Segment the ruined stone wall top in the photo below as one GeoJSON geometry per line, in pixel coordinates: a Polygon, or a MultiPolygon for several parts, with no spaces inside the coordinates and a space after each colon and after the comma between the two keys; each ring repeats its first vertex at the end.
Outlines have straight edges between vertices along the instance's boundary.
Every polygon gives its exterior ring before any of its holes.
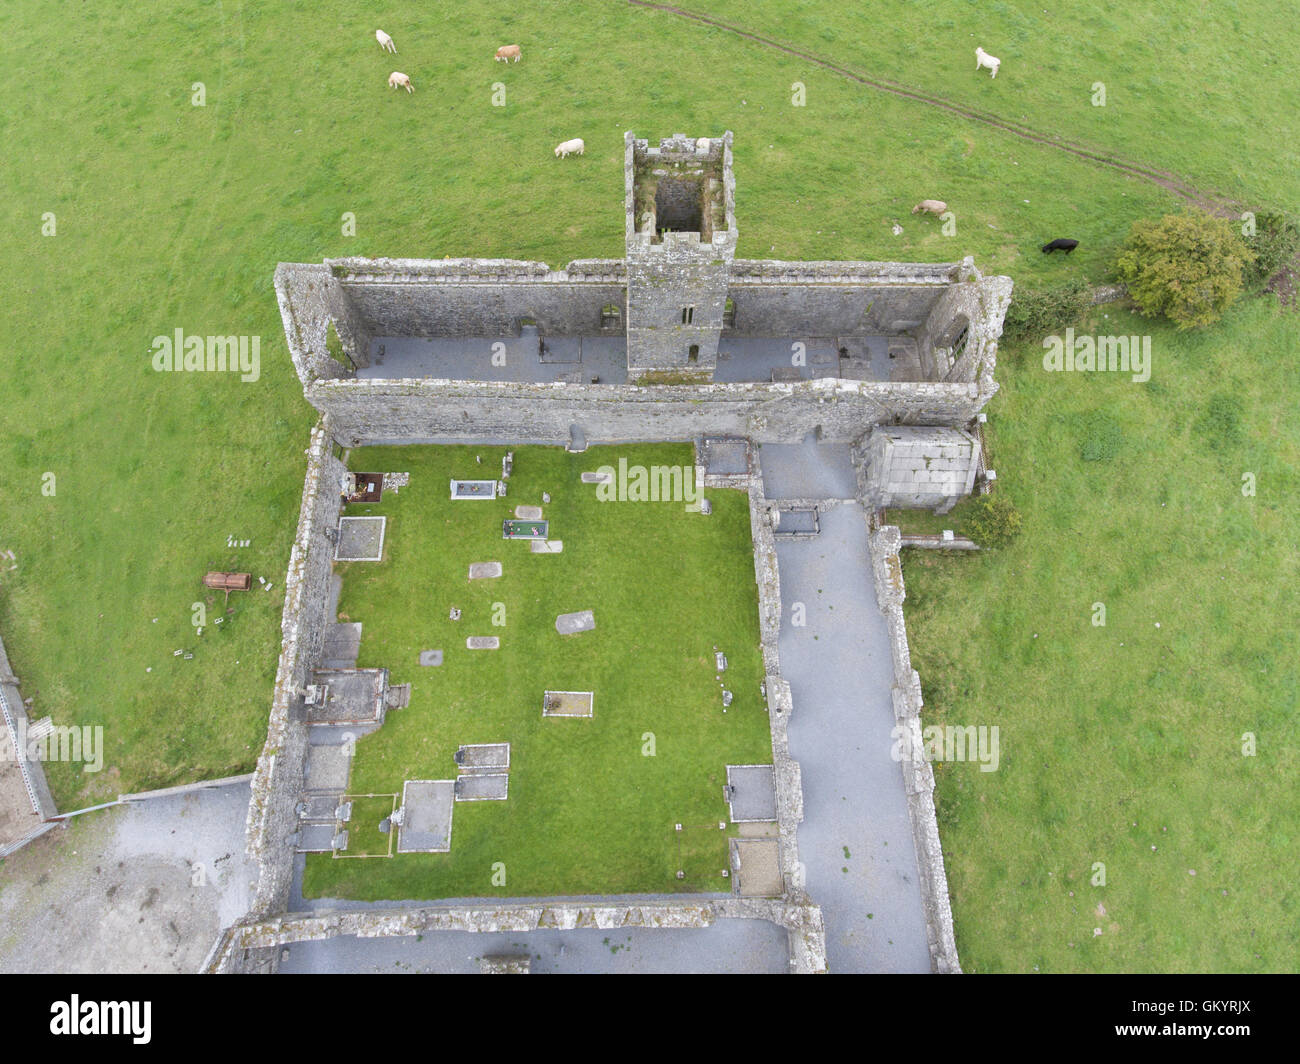
{"type": "Polygon", "coordinates": [[[860,284],[948,286],[957,280],[960,263],[933,264],[865,261],[797,261],[736,259],[731,264],[730,277],[733,283],[812,284],[860,284]]]}
{"type": "Polygon", "coordinates": [[[570,283],[624,281],[626,276],[625,262],[621,259],[581,259],[572,261],[562,268],[553,269],[543,262],[507,259],[408,259],[350,257],[325,260],[325,264],[344,286],[361,283],[509,283],[514,282],[563,284],[570,283]]]}

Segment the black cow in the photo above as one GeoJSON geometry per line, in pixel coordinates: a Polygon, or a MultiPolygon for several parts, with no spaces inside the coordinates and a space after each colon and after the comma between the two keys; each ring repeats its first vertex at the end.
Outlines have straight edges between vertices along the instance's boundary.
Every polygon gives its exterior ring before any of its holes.
{"type": "Polygon", "coordinates": [[[1041,250],[1045,253],[1049,253],[1058,250],[1063,250],[1068,254],[1078,246],[1079,241],[1074,239],[1057,238],[1042,246],[1041,250]]]}

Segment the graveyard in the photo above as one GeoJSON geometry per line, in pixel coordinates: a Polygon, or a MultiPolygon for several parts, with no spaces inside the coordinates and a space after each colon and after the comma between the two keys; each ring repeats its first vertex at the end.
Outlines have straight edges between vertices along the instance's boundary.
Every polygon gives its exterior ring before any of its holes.
{"type": "MultiPolygon", "coordinates": [[[[728,765],[771,764],[772,754],[759,635],[748,500],[741,489],[710,489],[708,514],[680,502],[607,502],[581,474],[620,463],[689,468],[695,456],[689,443],[595,447],[576,455],[560,447],[437,446],[363,447],[348,452],[348,470],[409,472],[409,483],[379,500],[346,505],[343,519],[385,517],[380,561],[336,561],[338,622],[361,625],[357,669],[388,669],[391,685],[410,684],[409,702],[356,741],[346,792],[351,802],[346,849],[306,855],[303,896],[363,900],[728,891],[728,839],[737,833],[727,802],[728,765]],[[457,493],[457,483],[499,480],[508,451],[513,459],[504,497],[457,493]],[[428,823],[401,825],[395,847],[380,827],[391,808],[403,806],[428,823]],[[549,529],[547,540],[507,538],[506,522],[549,529]],[[715,647],[724,653],[726,669],[719,673],[715,647]],[[439,804],[437,780],[450,797],[439,804]]],[[[375,557],[373,537],[356,546],[363,557],[375,557]]]]}

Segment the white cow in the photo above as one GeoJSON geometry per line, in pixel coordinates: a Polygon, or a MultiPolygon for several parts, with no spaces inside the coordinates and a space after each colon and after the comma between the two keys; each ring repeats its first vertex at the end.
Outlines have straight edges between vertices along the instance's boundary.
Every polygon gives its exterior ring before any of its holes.
{"type": "Polygon", "coordinates": [[[413,92],[413,88],[409,76],[404,73],[393,71],[388,78],[388,84],[390,88],[405,88],[409,93],[413,92]]]}
{"type": "Polygon", "coordinates": [[[378,42],[382,49],[391,53],[396,53],[396,49],[392,37],[382,30],[376,30],[375,35],[378,42]]]}
{"type": "Polygon", "coordinates": [[[991,71],[991,77],[995,78],[999,68],[1001,60],[985,52],[982,48],[977,46],[975,50],[977,61],[977,71],[982,67],[988,67],[991,71]]]}
{"type": "Polygon", "coordinates": [[[567,157],[570,153],[585,154],[585,143],[580,137],[560,143],[555,149],[555,155],[558,157],[567,157]]]}
{"type": "Polygon", "coordinates": [[[912,209],[911,213],[916,214],[922,212],[926,212],[941,216],[947,209],[947,205],[944,201],[931,200],[927,199],[920,202],[912,209]]]}

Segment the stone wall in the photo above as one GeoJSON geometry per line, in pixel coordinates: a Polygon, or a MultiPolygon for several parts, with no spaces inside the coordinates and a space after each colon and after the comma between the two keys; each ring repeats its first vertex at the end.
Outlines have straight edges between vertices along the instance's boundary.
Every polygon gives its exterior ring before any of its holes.
{"type": "Polygon", "coordinates": [[[2,640],[0,640],[0,755],[5,761],[0,768],[0,857],[12,852],[49,829],[49,821],[57,815],[57,809],[48,787],[41,761],[28,759],[27,741],[30,721],[2,640]],[[7,761],[12,751],[14,761],[7,761]]]}
{"type": "Polygon", "coordinates": [[[1001,335],[1006,311],[1011,297],[1012,283],[1009,277],[983,277],[969,257],[959,265],[955,282],[938,299],[918,337],[922,364],[933,379],[956,383],[979,381],[983,385],[992,382],[996,361],[997,342],[1001,335]],[[952,349],[964,328],[967,333],[962,351],[952,349]]]}
{"type": "Polygon", "coordinates": [[[337,361],[328,354],[327,343],[328,323],[333,321],[344,351],[355,366],[367,366],[371,335],[327,265],[316,265],[280,263],[275,271],[274,283],[287,341],[300,380],[351,376],[355,367],[337,361]]]}
{"type": "Polygon", "coordinates": [[[626,298],[626,269],[623,260],[578,260],[554,271],[543,263],[508,260],[423,260],[350,258],[330,260],[326,263],[368,335],[424,338],[516,336],[523,319],[533,319],[544,336],[622,335],[626,298]],[[619,326],[602,328],[602,309],[611,303],[619,312],[619,326]]]}
{"type": "MultiPolygon", "coordinates": [[[[933,798],[934,778],[930,764],[924,759],[903,759],[902,767],[916,852],[921,891],[933,970],[938,973],[960,973],[946,875],[933,798]]],[[[912,751],[922,751],[921,734],[922,697],[919,676],[912,667],[902,604],[906,597],[899,554],[901,535],[898,527],[884,526],[870,535],[871,559],[877,599],[889,633],[894,670],[893,701],[896,723],[909,731],[912,742],[907,745],[912,751]]]]}
{"type": "Polygon", "coordinates": [[[259,875],[250,911],[254,918],[283,912],[288,908],[298,819],[295,811],[302,789],[307,748],[307,727],[299,693],[321,655],[328,616],[329,589],[335,543],[325,534],[337,528],[341,507],[340,484],[346,468],[333,453],[332,431],[328,416],[312,431],[300,515],[285,583],[281,649],[266,742],[253,776],[247,826],[248,854],[257,864],[259,875]]]}
{"type": "Polygon", "coordinates": [[[751,448],[748,490],[756,581],[759,594],[760,643],[763,656],[773,758],[773,773],[779,833],[779,857],[785,889],[784,897],[794,904],[808,904],[803,871],[798,858],[797,830],[804,817],[801,768],[789,752],[788,725],[793,706],[791,688],[780,674],[779,637],[782,612],[778,562],[773,531],[762,481],[761,462],[756,449],[751,448]]]}
{"type": "Polygon", "coordinates": [[[808,337],[919,334],[928,321],[937,301],[950,286],[957,264],[938,265],[864,262],[790,262],[770,260],[738,260],[731,265],[729,294],[734,304],[735,322],[723,335],[766,337],[773,336],[808,337]]]}
{"type": "Polygon", "coordinates": [[[438,906],[336,911],[320,914],[293,914],[248,921],[226,931],[210,954],[204,970],[213,974],[265,970],[284,945],[347,936],[364,938],[409,937],[442,931],[521,934],[542,929],[705,928],[722,919],[764,919],[786,928],[791,938],[792,969],[797,972],[825,972],[824,931],[820,909],[773,900],[733,898],[703,901],[685,899],[679,902],[614,904],[550,901],[525,904],[481,902],[475,905],[448,907],[438,906]]]}
{"type": "Polygon", "coordinates": [[[304,389],[307,400],[331,418],[337,440],[349,446],[378,442],[414,442],[438,439],[514,439],[562,444],[568,441],[570,425],[579,425],[592,443],[693,439],[705,435],[739,435],[764,443],[794,443],[820,427],[820,438],[832,442],[852,442],[876,424],[968,425],[998,388],[991,380],[984,389],[971,384],[865,382],[825,378],[794,383],[627,386],[556,383],[454,382],[431,380],[337,380],[309,382],[304,389]]]}

